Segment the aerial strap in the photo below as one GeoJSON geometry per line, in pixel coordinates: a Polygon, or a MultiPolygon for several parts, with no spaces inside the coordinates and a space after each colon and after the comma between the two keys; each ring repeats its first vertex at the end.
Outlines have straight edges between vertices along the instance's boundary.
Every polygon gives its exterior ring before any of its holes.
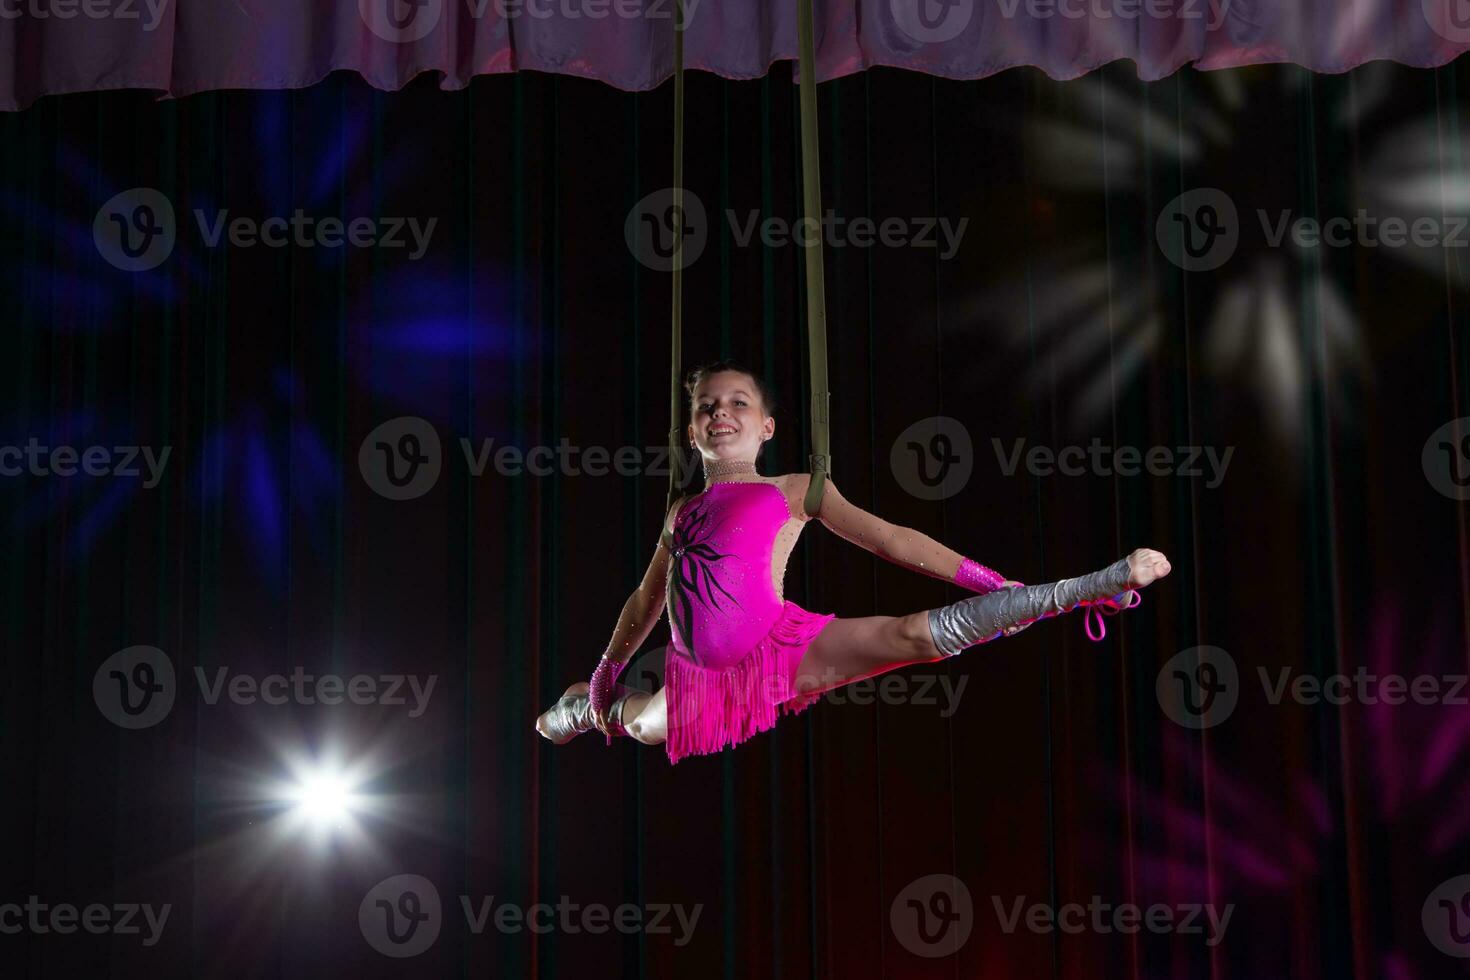
{"type": "MultiPolygon", "coordinates": [[[[809,350],[812,430],[811,479],[803,505],[807,514],[819,512],[831,463],[829,427],[830,409],[827,372],[826,320],[820,190],[820,170],[812,0],[798,0],[800,103],[804,209],[810,232],[803,243],[806,265],[807,324],[809,350]]],[[[671,510],[679,494],[680,422],[682,415],[682,331],[684,198],[683,165],[685,103],[684,42],[685,14],[683,0],[675,0],[674,75],[674,158],[671,218],[673,240],[671,376],[671,427],[669,431],[670,478],[665,511],[671,510]]],[[[667,530],[660,536],[666,546],[673,547],[667,530]]]]}
{"type": "Polygon", "coordinates": [[[812,452],[810,459],[811,478],[804,505],[807,514],[818,514],[830,468],[829,413],[830,397],[827,374],[826,320],[820,190],[820,163],[818,137],[813,15],[812,0],[799,0],[798,24],[803,186],[804,209],[809,231],[803,244],[806,262],[807,325],[811,382],[812,452]]]}
{"type": "MultiPolygon", "coordinates": [[[[672,203],[668,217],[672,219],[673,239],[671,379],[671,427],[669,431],[669,455],[670,477],[665,513],[671,510],[679,494],[680,462],[683,458],[680,446],[680,422],[682,415],[682,353],[681,334],[682,328],[684,195],[683,174],[684,124],[684,0],[675,0],[674,71],[674,155],[672,203]]],[[[671,538],[666,529],[660,536],[666,547],[672,549],[671,538]]]]}

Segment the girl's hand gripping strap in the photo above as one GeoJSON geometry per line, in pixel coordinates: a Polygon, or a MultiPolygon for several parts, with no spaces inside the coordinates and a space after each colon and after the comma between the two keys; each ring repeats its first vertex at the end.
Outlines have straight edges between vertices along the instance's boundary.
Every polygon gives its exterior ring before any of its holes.
{"type": "MultiPolygon", "coordinates": [[[[1005,579],[999,572],[965,557],[958,568],[953,580],[956,584],[982,595],[987,594],[1003,587],[1014,587],[1024,584],[1005,579]]],[[[1028,624],[1007,627],[1003,630],[1006,636],[1011,636],[1027,628],[1028,624]]]]}

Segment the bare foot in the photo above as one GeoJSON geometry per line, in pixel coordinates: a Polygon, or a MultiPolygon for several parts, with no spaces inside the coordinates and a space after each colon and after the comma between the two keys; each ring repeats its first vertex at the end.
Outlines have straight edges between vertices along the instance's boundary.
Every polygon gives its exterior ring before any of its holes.
{"type": "Polygon", "coordinates": [[[1128,588],[1133,589],[1142,588],[1168,575],[1171,570],[1171,564],[1161,552],[1151,549],[1143,548],[1135,551],[1128,556],[1129,571],[1128,588]]]}
{"type": "MultiPolygon", "coordinates": [[[[561,697],[586,694],[590,688],[588,682],[577,682],[568,687],[561,697]]],[[[552,739],[546,727],[547,717],[556,707],[555,706],[539,716],[535,726],[538,733],[547,738],[552,739]]]]}

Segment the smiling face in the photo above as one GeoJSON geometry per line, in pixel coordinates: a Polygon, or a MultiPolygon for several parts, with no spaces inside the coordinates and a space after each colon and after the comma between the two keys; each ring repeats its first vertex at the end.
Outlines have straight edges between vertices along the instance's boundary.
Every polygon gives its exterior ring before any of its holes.
{"type": "Polygon", "coordinates": [[[705,377],[695,389],[691,404],[691,423],[688,428],[689,441],[700,450],[703,459],[747,459],[754,461],[763,442],[774,435],[775,419],[766,415],[753,379],[744,373],[735,371],[720,371],[705,377]]]}

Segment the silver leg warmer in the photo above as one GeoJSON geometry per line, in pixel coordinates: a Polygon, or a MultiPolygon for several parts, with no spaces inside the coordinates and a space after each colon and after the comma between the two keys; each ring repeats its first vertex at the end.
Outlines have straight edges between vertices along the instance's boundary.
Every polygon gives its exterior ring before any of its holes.
{"type": "Polygon", "coordinates": [[[993,639],[1007,630],[1033,621],[1067,612],[1082,604],[1118,597],[1127,591],[1128,565],[1126,558],[1119,560],[1107,568],[1084,576],[1046,584],[998,589],[990,593],[971,597],[949,606],[928,611],[928,621],[936,647],[946,656],[951,656],[973,645],[993,639]]]}
{"type": "MultiPolygon", "coordinates": [[[[573,695],[565,695],[547,712],[544,723],[537,730],[556,745],[564,744],[580,734],[596,730],[592,720],[590,700],[587,693],[573,695]]],[[[620,685],[614,685],[615,698],[609,709],[609,730],[616,735],[626,735],[621,719],[627,699],[639,691],[620,685]]]]}

